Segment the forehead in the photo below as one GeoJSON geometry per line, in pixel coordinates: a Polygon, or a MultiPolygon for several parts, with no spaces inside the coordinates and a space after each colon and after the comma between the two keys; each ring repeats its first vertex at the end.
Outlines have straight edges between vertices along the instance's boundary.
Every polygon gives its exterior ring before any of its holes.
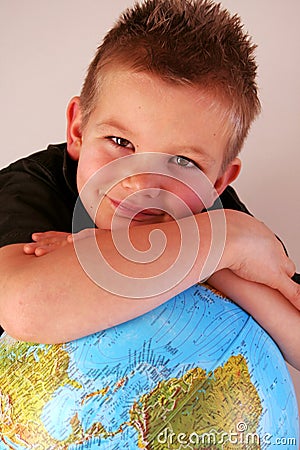
{"type": "Polygon", "coordinates": [[[136,70],[124,64],[113,62],[115,63],[110,63],[100,69],[99,72],[97,82],[99,92],[103,91],[110,83],[134,83],[139,82],[144,84],[148,84],[148,88],[165,91],[166,89],[178,93],[180,92],[184,95],[192,93],[195,98],[205,98],[213,103],[224,106],[227,102],[225,93],[211,82],[203,83],[192,82],[188,80],[181,79],[169,78],[147,70],[136,70]]]}
{"type": "Polygon", "coordinates": [[[109,67],[102,71],[99,84],[99,90],[94,117],[98,124],[104,123],[117,124],[121,131],[126,131],[140,130],[146,137],[147,133],[153,139],[157,137],[168,140],[171,136],[183,145],[187,144],[191,147],[200,142],[210,152],[214,153],[214,146],[219,146],[221,139],[224,152],[229,136],[228,106],[212,89],[205,89],[200,86],[166,81],[156,75],[145,72],[138,72],[120,67],[109,67]]]}
{"type": "Polygon", "coordinates": [[[228,111],[231,109],[224,93],[210,85],[204,86],[194,83],[186,82],[179,80],[167,80],[155,74],[145,71],[135,71],[122,65],[115,63],[107,66],[101,69],[98,80],[98,93],[96,103],[102,103],[106,95],[113,99],[117,96],[125,96],[129,105],[140,98],[141,104],[145,104],[149,107],[151,103],[156,104],[156,109],[167,106],[168,102],[177,110],[176,106],[180,106],[185,114],[188,110],[198,112],[198,115],[205,112],[214,114],[216,125],[223,127],[230,128],[228,111]],[[159,96],[161,101],[156,102],[159,96]]]}

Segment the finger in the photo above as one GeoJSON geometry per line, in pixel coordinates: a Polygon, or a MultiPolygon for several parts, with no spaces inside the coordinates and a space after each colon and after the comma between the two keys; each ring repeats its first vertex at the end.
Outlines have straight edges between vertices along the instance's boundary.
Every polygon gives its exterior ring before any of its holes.
{"type": "Polygon", "coordinates": [[[288,257],[286,264],[286,271],[287,275],[291,278],[295,273],[296,271],[296,267],[294,262],[289,258],[288,257]]]}
{"type": "Polygon", "coordinates": [[[37,232],[32,234],[32,236],[31,236],[33,241],[37,241],[43,239],[44,239],[50,236],[50,237],[54,235],[53,234],[50,230],[50,232],[37,232]]]}
{"type": "Polygon", "coordinates": [[[62,245],[68,243],[67,238],[68,235],[65,233],[60,234],[62,235],[56,234],[55,236],[51,237],[45,237],[35,241],[36,244],[41,247],[49,245],[57,245],[55,244],[62,245]]]}
{"type": "Polygon", "coordinates": [[[25,245],[24,243],[23,249],[24,253],[28,255],[34,254],[36,249],[37,245],[36,243],[26,243],[25,245]]]}
{"type": "Polygon", "coordinates": [[[58,237],[54,238],[55,237],[49,238],[51,237],[45,238],[46,237],[39,239],[32,243],[33,244],[39,247],[48,246],[52,245],[58,242],[61,242],[58,237]]]}
{"type": "Polygon", "coordinates": [[[82,230],[79,232],[68,236],[68,240],[69,242],[73,242],[77,240],[84,239],[94,235],[95,233],[95,228],[89,228],[82,230]]]}
{"type": "Polygon", "coordinates": [[[51,253],[51,251],[54,251],[49,247],[37,247],[35,250],[35,256],[39,257],[51,253]]]}
{"type": "Polygon", "coordinates": [[[55,250],[56,250],[57,247],[53,245],[47,245],[45,246],[38,246],[35,250],[35,255],[38,257],[43,256],[52,252],[55,250]]]}
{"type": "Polygon", "coordinates": [[[66,238],[68,235],[68,233],[64,232],[50,231],[46,231],[48,232],[34,233],[32,235],[32,240],[36,242],[45,240],[49,240],[54,241],[57,239],[66,238]]]}
{"type": "Polygon", "coordinates": [[[299,310],[300,310],[300,285],[295,282],[290,278],[285,276],[283,276],[281,280],[281,282],[278,287],[278,289],[283,295],[285,297],[299,310]]]}
{"type": "Polygon", "coordinates": [[[37,245],[34,252],[36,256],[42,256],[50,253],[58,249],[59,248],[66,246],[68,244],[67,240],[62,241],[64,240],[58,241],[56,239],[56,241],[52,243],[48,243],[44,245],[37,245]]]}

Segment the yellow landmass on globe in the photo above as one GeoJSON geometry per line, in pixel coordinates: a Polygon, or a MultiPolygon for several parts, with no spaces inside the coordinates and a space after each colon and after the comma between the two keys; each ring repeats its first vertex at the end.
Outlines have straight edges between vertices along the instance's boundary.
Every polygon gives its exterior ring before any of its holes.
{"type": "Polygon", "coordinates": [[[219,367],[211,373],[207,373],[200,368],[195,368],[187,372],[180,378],[174,378],[160,382],[154,390],[141,397],[133,406],[130,412],[132,425],[139,431],[139,447],[144,449],[159,450],[185,448],[210,449],[221,450],[260,449],[259,437],[256,433],[262,410],[261,402],[255,387],[251,381],[246,361],[242,355],[231,356],[223,367],[219,367]]]}
{"type": "MultiPolygon", "coordinates": [[[[203,434],[214,429],[216,433],[236,431],[237,422],[247,424],[249,433],[255,433],[262,410],[260,400],[249,374],[246,361],[241,355],[231,357],[223,367],[219,367],[212,373],[206,373],[202,368],[195,368],[187,372],[181,377],[162,381],[150,392],[137,399],[128,412],[129,420],[118,424],[115,430],[108,431],[100,422],[93,423],[89,429],[84,429],[77,412],[70,419],[69,427],[72,431],[66,439],[59,441],[49,434],[42,420],[42,414],[46,404],[50,402],[58,388],[69,385],[74,389],[82,391],[81,407],[92,397],[99,396],[108,398],[125,385],[126,378],[119,379],[115,386],[100,386],[96,392],[86,392],[78,382],[68,376],[70,357],[64,345],[33,345],[16,341],[7,337],[1,339],[0,350],[0,442],[7,445],[8,449],[17,446],[39,450],[66,450],[70,447],[87,443],[93,438],[112,439],[129,428],[134,428],[138,433],[137,448],[152,450],[178,449],[179,445],[174,437],[173,442],[161,443],[165,436],[165,430],[172,432],[175,437],[184,432],[188,438],[194,433],[203,434]]],[[[232,448],[236,450],[247,448],[259,449],[259,445],[250,447],[235,445],[231,447],[226,442],[222,447],[217,445],[195,446],[199,450],[203,448],[228,450],[232,448]]]]}
{"type": "MultiPolygon", "coordinates": [[[[44,407],[51,399],[55,391],[60,387],[70,385],[75,389],[80,389],[81,385],[68,377],[67,372],[69,364],[69,356],[62,345],[51,345],[37,346],[13,340],[9,336],[1,339],[0,352],[0,440],[11,448],[10,443],[39,450],[52,448],[58,450],[67,449],[70,444],[83,442],[92,436],[89,432],[84,433],[76,414],[71,420],[72,433],[65,441],[59,442],[49,435],[41,419],[41,414],[44,407]]],[[[95,435],[102,435],[103,429],[94,429],[95,435]]]]}

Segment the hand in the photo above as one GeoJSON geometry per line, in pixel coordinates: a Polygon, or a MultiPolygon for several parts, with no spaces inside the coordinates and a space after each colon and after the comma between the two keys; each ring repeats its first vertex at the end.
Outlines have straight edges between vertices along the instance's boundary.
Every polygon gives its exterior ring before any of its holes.
{"type": "Polygon", "coordinates": [[[229,245],[225,246],[224,256],[226,261],[225,266],[240,277],[247,280],[263,284],[277,290],[293,304],[298,309],[300,309],[300,286],[291,279],[296,270],[295,265],[291,259],[286,255],[283,247],[272,231],[261,222],[250,216],[237,211],[226,210],[227,232],[227,241],[229,245]]]}
{"type": "Polygon", "coordinates": [[[25,254],[30,255],[42,256],[52,252],[58,249],[67,245],[70,241],[69,236],[71,236],[70,233],[54,231],[47,231],[49,232],[35,233],[32,236],[32,240],[35,242],[25,244],[23,249],[25,254]]]}
{"type": "Polygon", "coordinates": [[[89,237],[94,233],[94,228],[90,229],[85,229],[75,234],[65,233],[67,232],[50,231],[32,234],[32,240],[35,242],[25,244],[23,250],[28,255],[43,256],[65,246],[70,243],[74,242],[75,240],[82,239],[89,237]]]}

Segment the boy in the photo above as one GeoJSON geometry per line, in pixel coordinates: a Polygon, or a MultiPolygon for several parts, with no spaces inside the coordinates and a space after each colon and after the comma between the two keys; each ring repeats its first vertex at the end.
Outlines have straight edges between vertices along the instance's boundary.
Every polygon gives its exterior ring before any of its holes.
{"type": "MultiPolygon", "coordinates": [[[[250,216],[231,188],[226,188],[239,174],[240,162],[237,157],[250,126],[259,111],[255,80],[256,66],[253,57],[254,47],[242,31],[239,21],[209,2],[165,1],[148,1],[128,11],[108,34],[91,65],[80,96],[72,99],[68,108],[68,145],[52,146],[46,151],[20,161],[1,172],[2,244],[0,255],[1,268],[0,307],[1,325],[13,336],[23,340],[55,343],[70,340],[125,321],[144,313],[204,278],[203,271],[212,241],[210,217],[218,217],[219,211],[204,212],[185,181],[195,173],[202,182],[202,171],[224,204],[226,220],[226,239],[224,251],[209,282],[238,302],[263,325],[278,342],[287,359],[296,367],[300,367],[298,351],[300,314],[298,310],[300,302],[299,287],[289,278],[295,273],[295,266],[286,256],[280,243],[265,226],[250,216]],[[165,193],[177,195],[193,214],[201,237],[195,263],[184,277],[166,289],[145,298],[143,287],[135,295],[140,301],[104,290],[101,283],[96,284],[82,269],[76,255],[76,247],[67,236],[72,230],[72,215],[78,192],[81,197],[86,185],[100,202],[94,206],[92,217],[97,227],[95,234],[99,246],[114,270],[132,279],[139,275],[148,280],[167,270],[174,263],[181,241],[176,224],[186,223],[188,218],[174,207],[169,211],[169,200],[164,200],[165,193]],[[123,156],[150,154],[170,156],[169,160],[163,159],[176,168],[176,178],[183,181],[180,185],[164,177],[157,169],[152,176],[146,170],[123,177],[116,176],[116,183],[107,191],[101,186],[93,187],[94,175],[109,163],[124,162],[123,156]],[[141,264],[124,258],[115,247],[111,230],[113,218],[130,220],[130,235],[135,249],[146,251],[149,234],[155,229],[161,229],[167,238],[166,250],[153,261],[141,264]],[[162,200],[158,207],[150,206],[145,200],[158,195],[162,200]],[[35,243],[29,243],[32,232],[49,230],[61,232],[33,236],[35,243]],[[125,200],[129,197],[134,200],[129,207],[125,200]],[[264,299],[257,305],[257,297],[264,299]],[[130,197],[140,192],[140,197],[130,197]]],[[[83,253],[90,255],[94,244],[94,235],[78,241],[83,253]]],[[[93,221],[85,214],[85,224],[73,231],[94,227],[93,221]]],[[[191,242],[185,252],[192,251],[195,243],[191,242]]],[[[83,204],[89,212],[90,203],[83,204]]]]}

